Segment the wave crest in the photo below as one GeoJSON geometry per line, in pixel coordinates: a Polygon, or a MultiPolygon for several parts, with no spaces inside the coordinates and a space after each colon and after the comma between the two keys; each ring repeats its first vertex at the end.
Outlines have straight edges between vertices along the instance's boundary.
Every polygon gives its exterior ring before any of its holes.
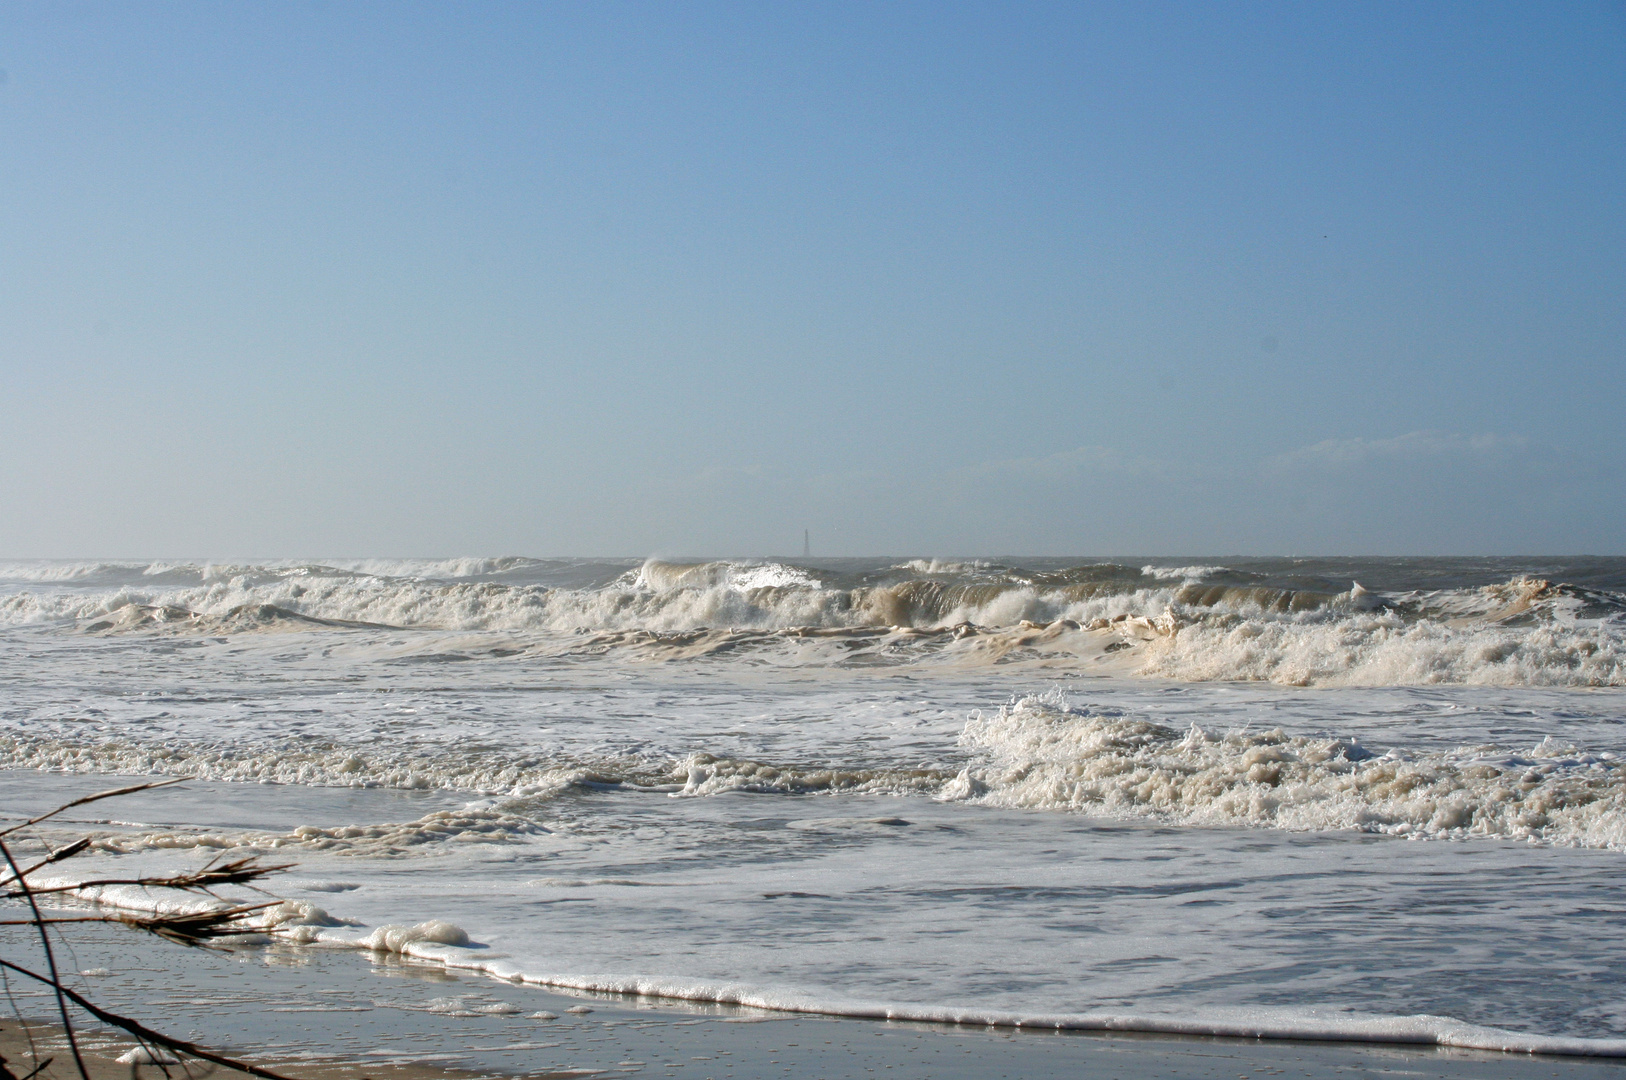
{"type": "Polygon", "coordinates": [[[1296,685],[1474,683],[1501,685],[1626,686],[1626,596],[1526,576],[1475,588],[1380,593],[1355,584],[1343,591],[1211,566],[1141,567],[1102,562],[1035,572],[991,563],[905,562],[844,575],[774,561],[645,562],[581,587],[504,577],[540,573],[536,559],[357,562],[352,568],[293,563],[248,567],[97,564],[33,567],[36,576],[0,595],[0,624],[57,623],[95,634],[148,633],[232,634],[251,631],[405,629],[521,635],[520,651],[557,653],[628,649],[665,658],[709,656],[800,641],[798,660],[813,663],[917,661],[939,646],[964,662],[1009,662],[1020,653],[986,646],[1035,626],[1065,629],[1075,637],[1048,648],[1056,663],[1093,664],[1107,651],[1133,649],[1115,660],[1116,669],[1181,680],[1264,680],[1296,685]],[[823,633],[848,636],[817,654],[803,646],[823,633]],[[124,576],[116,588],[98,587],[116,565],[124,576]],[[1155,635],[1124,631],[1156,623],[1155,635]],[[384,569],[436,576],[383,576],[384,569]],[[897,636],[885,643],[868,640],[883,631],[897,636]],[[962,643],[976,636],[981,652],[962,643]]]}

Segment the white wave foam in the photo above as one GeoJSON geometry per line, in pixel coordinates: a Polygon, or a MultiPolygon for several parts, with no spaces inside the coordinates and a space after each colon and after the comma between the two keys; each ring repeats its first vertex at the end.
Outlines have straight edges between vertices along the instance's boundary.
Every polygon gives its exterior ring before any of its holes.
{"type": "Polygon", "coordinates": [[[1214,574],[1225,572],[1228,568],[1215,565],[1199,565],[1164,567],[1149,564],[1141,567],[1140,572],[1145,576],[1160,580],[1196,581],[1214,574]]]}
{"type": "Polygon", "coordinates": [[[818,589],[821,583],[805,568],[776,563],[740,563],[721,561],[694,564],[672,563],[650,559],[631,578],[634,587],[663,593],[681,590],[702,590],[721,589],[744,592],[763,589],[818,589]]]}
{"type": "MultiPolygon", "coordinates": [[[[912,1022],[1046,1030],[1104,1031],[1341,1042],[1416,1044],[1502,1052],[1615,1058],[1626,1057],[1626,1039],[1552,1036],[1511,1031],[1433,1015],[1375,1015],[1336,1009],[1260,1007],[1203,1007],[1184,1012],[1094,1010],[1063,1013],[1025,1012],[949,1004],[891,1002],[820,996],[793,988],[642,974],[564,974],[483,948],[460,926],[438,918],[411,924],[386,923],[362,932],[346,929],[324,911],[299,901],[286,901],[251,918],[252,928],[289,943],[387,952],[505,981],[587,992],[726,1004],[769,1011],[912,1022]]],[[[167,890],[120,886],[77,890],[76,898],[108,906],[151,913],[184,913],[228,907],[232,901],[212,900],[167,890]]],[[[433,1000],[429,1008],[458,1015],[475,1014],[466,997],[433,1000]]],[[[72,879],[39,879],[43,887],[72,885],[72,879]]]]}
{"type": "Polygon", "coordinates": [[[94,836],[93,843],[95,850],[121,854],[149,851],[194,850],[271,852],[292,849],[341,855],[386,858],[408,855],[445,842],[503,844],[554,831],[509,804],[473,804],[459,809],[434,811],[412,821],[331,827],[301,826],[285,834],[248,831],[234,833],[175,830],[94,836]]]}
{"type": "Polygon", "coordinates": [[[420,944],[463,946],[469,944],[470,939],[467,933],[459,927],[443,920],[432,920],[412,925],[385,924],[377,927],[356,943],[361,947],[373,951],[382,951],[401,954],[410,946],[420,944]]]}
{"type": "Polygon", "coordinates": [[[682,787],[671,794],[681,797],[701,797],[732,791],[765,792],[784,794],[834,793],[859,794],[931,794],[936,792],[948,777],[943,771],[926,768],[798,768],[696,754],[672,769],[674,776],[682,776],[682,787]]]}
{"type": "Polygon", "coordinates": [[[1386,1016],[1307,1008],[1204,1008],[1187,1014],[1098,1011],[1075,1013],[1029,1013],[964,1006],[894,1003],[818,997],[791,989],[635,975],[563,975],[534,973],[506,960],[486,961],[467,953],[427,951],[411,954],[456,968],[480,971],[499,979],[594,993],[630,995],[723,1004],[774,1011],[882,1020],[1038,1030],[1123,1032],[1310,1041],[1415,1044],[1514,1053],[1626,1058],[1626,1039],[1546,1036],[1505,1030],[1432,1015],[1386,1016]]]}
{"type": "Polygon", "coordinates": [[[711,626],[767,627],[863,624],[863,612],[854,612],[845,591],[823,589],[803,571],[790,567],[711,564],[699,567],[646,567],[633,582],[595,590],[554,589],[539,585],[510,585],[481,581],[461,582],[299,572],[208,577],[195,586],[155,588],[128,585],[105,591],[24,591],[0,597],[0,624],[100,621],[126,607],[168,609],[218,619],[237,611],[270,608],[318,619],[437,629],[516,631],[569,634],[580,628],[672,631],[711,626]]]}
{"type": "Polygon", "coordinates": [[[332,745],[313,747],[279,742],[265,746],[215,745],[179,741],[156,744],[119,740],[93,741],[59,740],[13,732],[0,735],[0,762],[6,767],[70,773],[183,776],[202,780],[332,787],[381,787],[410,790],[448,790],[542,798],[600,777],[595,765],[618,781],[623,778],[666,780],[660,766],[637,759],[606,759],[596,763],[508,758],[493,750],[457,753],[438,746],[408,747],[393,751],[374,747],[361,749],[332,745]]]}
{"type": "Polygon", "coordinates": [[[484,577],[509,573],[541,565],[541,560],[518,556],[497,557],[466,557],[443,559],[340,559],[322,560],[322,564],[355,573],[378,577],[424,579],[450,579],[484,577]]]}
{"type": "Polygon", "coordinates": [[[78,581],[114,573],[140,573],[146,564],[134,563],[43,561],[0,562],[0,581],[52,583],[78,581]]]}
{"type": "MultiPolygon", "coordinates": [[[[1202,826],[1365,831],[1420,838],[1521,840],[1538,844],[1626,850],[1626,759],[1548,740],[1519,752],[1491,746],[1371,754],[1356,740],[1268,731],[1211,732],[1194,725],[1183,732],[1122,711],[1072,707],[1052,696],[1030,697],[967,721],[958,742],[973,758],[967,767],[797,766],[701,753],[661,761],[635,755],[594,760],[511,758],[490,750],[463,752],[437,746],[403,750],[397,755],[335,747],[313,750],[279,743],[258,748],[79,742],[12,735],[0,738],[0,761],[10,767],[341,787],[387,787],[496,793],[457,808],[436,810],[412,821],[327,828],[303,826],[288,833],[146,830],[99,835],[96,846],[111,851],[199,848],[301,849],[347,855],[397,856],[431,851],[447,840],[507,844],[550,832],[537,813],[552,800],[570,791],[623,786],[693,799],[728,793],[915,795],[1013,808],[1071,811],[1202,826]]],[[[862,827],[895,823],[863,818],[862,827]]]]}
{"type": "Polygon", "coordinates": [[[441,559],[387,558],[299,560],[272,560],[254,563],[226,561],[142,560],[52,560],[0,561],[0,582],[74,583],[106,578],[126,579],[133,583],[141,579],[162,578],[189,579],[199,583],[243,577],[258,578],[297,577],[368,577],[417,580],[446,580],[504,575],[544,565],[544,561],[520,556],[462,557],[441,559]]]}
{"type": "Polygon", "coordinates": [[[1186,681],[1255,680],[1294,685],[1424,685],[1445,683],[1505,686],[1626,686],[1626,638],[1618,625],[1548,623],[1524,628],[1476,622],[1461,626],[1430,619],[1411,621],[1392,611],[1223,619],[1192,623],[1148,644],[1140,673],[1186,681]]]}
{"type": "MultiPolygon", "coordinates": [[[[98,905],[162,916],[187,916],[227,910],[239,906],[238,902],[167,887],[126,884],[110,885],[80,884],[81,879],[59,876],[33,874],[29,876],[29,883],[43,894],[61,896],[98,905]]],[[[335,918],[323,909],[304,901],[282,899],[250,914],[239,922],[248,932],[268,933],[298,927],[335,927],[355,924],[335,918]]]]}
{"type": "Polygon", "coordinates": [[[0,736],[0,767],[72,773],[177,776],[203,780],[347,788],[385,788],[479,793],[485,796],[455,808],[434,810],[410,821],[332,827],[300,826],[289,831],[131,828],[96,835],[95,848],[114,853],[185,849],[325,852],[345,856],[397,857],[436,851],[445,842],[512,844],[566,827],[538,817],[549,802],[572,791],[625,787],[691,799],[733,792],[792,794],[935,794],[954,773],[930,768],[800,767],[701,753],[674,760],[635,755],[597,757],[593,760],[540,760],[534,755],[510,757],[488,750],[465,752],[441,746],[420,746],[393,754],[336,747],[313,749],[297,744],[219,747],[169,739],[160,744],[59,740],[13,734],[0,736]]]}
{"type": "MultiPolygon", "coordinates": [[[[778,563],[668,563],[651,560],[606,587],[574,589],[456,578],[458,574],[497,572],[524,560],[356,563],[354,570],[295,563],[252,567],[130,564],[154,585],[130,580],[110,590],[48,584],[51,573],[98,582],[111,563],[39,568],[40,586],[0,595],[0,624],[72,623],[84,632],[230,634],[253,630],[407,628],[519,634],[572,651],[584,647],[581,631],[653,635],[727,631],[1003,629],[1063,623],[1100,627],[1127,619],[1164,620],[1172,629],[1138,653],[1140,674],[1190,681],[1259,680],[1302,685],[1413,685],[1435,683],[1574,686],[1626,686],[1626,603],[1618,596],[1522,578],[1483,588],[1385,596],[1356,586],[1341,594],[1202,584],[1188,575],[1211,567],[1144,568],[1170,584],[1140,589],[1110,567],[1043,575],[959,573],[847,588],[828,586],[805,569],[778,563]],[[384,577],[371,571],[418,572],[425,576],[384,577]]],[[[651,644],[649,640],[599,638],[600,650],[651,644]]],[[[721,654],[741,642],[714,641],[693,656],[721,654]]],[[[1093,662],[1092,649],[1071,650],[1093,662]]],[[[834,663],[850,660],[835,648],[834,663]]]]}
{"type": "Polygon", "coordinates": [[[1611,753],[1593,754],[1547,741],[1520,755],[1484,748],[1374,756],[1352,740],[1283,735],[1282,731],[1211,733],[1194,726],[1184,733],[1119,712],[1068,708],[1058,696],[1028,698],[968,722],[960,741],[980,759],[944,788],[942,797],[1014,808],[1063,809],[1192,825],[1310,830],[1353,829],[1417,837],[1517,839],[1559,845],[1626,850],[1626,762],[1611,753]]]}
{"type": "Polygon", "coordinates": [[[984,560],[957,560],[934,558],[930,559],[912,559],[897,565],[895,569],[906,570],[921,574],[940,575],[970,574],[990,569],[994,564],[984,560]]]}

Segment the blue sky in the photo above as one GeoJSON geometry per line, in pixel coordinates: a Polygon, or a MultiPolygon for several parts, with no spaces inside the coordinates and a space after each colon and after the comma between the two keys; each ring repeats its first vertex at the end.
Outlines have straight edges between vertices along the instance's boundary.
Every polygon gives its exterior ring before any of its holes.
{"type": "Polygon", "coordinates": [[[0,8],[0,556],[765,553],[797,551],[805,527],[822,553],[1626,553],[1626,10],[1621,4],[61,4],[0,8]]]}

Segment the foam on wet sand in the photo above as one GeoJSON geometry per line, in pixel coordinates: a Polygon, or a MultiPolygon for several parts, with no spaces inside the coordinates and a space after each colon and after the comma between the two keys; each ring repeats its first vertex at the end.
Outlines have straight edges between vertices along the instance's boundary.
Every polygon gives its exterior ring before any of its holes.
{"type": "MultiPolygon", "coordinates": [[[[80,952],[121,966],[96,982],[97,999],[180,1027],[301,1080],[347,1080],[361,1074],[389,1080],[472,1080],[476,1077],[671,1076],[694,1080],[815,1075],[837,1080],[890,1076],[952,1080],[999,1076],[1108,1075],[1126,1080],[1173,1076],[1210,1080],[1282,1075],[1320,1078],[1383,1070],[1484,1080],[1614,1076],[1619,1065],[1605,1061],[1376,1044],[1362,1045],[1114,1034],[1082,1034],[802,1016],[620,996],[579,997],[454,973],[381,955],[375,964],[359,963],[356,954],[275,948],[216,953],[141,944],[127,935],[102,933],[79,943],[80,952]]],[[[86,1043],[94,1080],[129,1080],[133,1046],[123,1034],[91,1028],[86,1043]]],[[[57,1059],[46,1075],[66,1079],[71,1071],[58,1030],[37,1020],[29,1028],[42,1053],[57,1059]]],[[[28,1058],[27,1040],[16,1021],[0,1022],[0,1051],[14,1067],[28,1058]]],[[[35,1016],[49,1015],[37,995],[21,1002],[35,1016]]],[[[139,1075],[161,1075],[156,1067],[143,1066],[139,1075]]]]}

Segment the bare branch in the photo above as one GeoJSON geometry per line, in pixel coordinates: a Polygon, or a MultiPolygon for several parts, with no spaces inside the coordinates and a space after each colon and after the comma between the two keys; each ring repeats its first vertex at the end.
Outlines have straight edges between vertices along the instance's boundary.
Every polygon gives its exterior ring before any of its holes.
{"type": "Polygon", "coordinates": [[[48,1057],[36,1064],[35,1068],[25,1075],[19,1080],[31,1080],[52,1063],[55,1059],[48,1057]]]}
{"type": "Polygon", "coordinates": [[[168,780],[151,782],[103,791],[68,802],[44,814],[15,826],[0,831],[0,838],[53,817],[69,809],[104,799],[182,783],[191,778],[187,776],[168,780]]]}
{"type": "MultiPolygon", "coordinates": [[[[219,897],[211,890],[228,885],[249,886],[271,874],[291,869],[293,864],[264,865],[257,855],[225,861],[216,858],[197,871],[161,877],[85,881],[36,889],[27,877],[44,867],[65,860],[86,850],[94,842],[87,836],[54,852],[26,869],[20,868],[3,838],[76,807],[104,799],[179,784],[185,777],[112,789],[77,799],[21,824],[0,831],[0,856],[10,875],[0,878],[0,899],[26,898],[32,917],[25,920],[0,920],[0,926],[34,926],[47,962],[48,974],[41,974],[0,958],[0,975],[7,970],[48,985],[55,996],[64,1032],[81,1080],[90,1080],[69,1013],[69,1001],[100,1021],[132,1034],[143,1046],[156,1047],[269,1080],[289,1080],[279,1074],[166,1035],[96,1005],[63,983],[56,961],[50,930],[52,924],[102,922],[123,924],[186,946],[207,947],[216,939],[262,931],[248,917],[280,902],[274,899],[264,903],[219,907],[190,913],[145,915],[128,913],[44,918],[37,899],[40,894],[61,894],[98,886],[133,885],[146,888],[164,888],[219,897]]],[[[37,1065],[23,1080],[33,1080],[48,1063],[34,1054],[37,1065]]],[[[0,1080],[17,1080],[1,1058],[0,1080]]]]}
{"type": "Polygon", "coordinates": [[[293,868],[294,863],[266,865],[258,863],[257,857],[253,856],[227,862],[207,864],[203,869],[190,875],[181,875],[175,879],[183,883],[173,887],[209,889],[234,884],[247,884],[293,868]]]}
{"type": "Polygon", "coordinates": [[[271,902],[228,909],[193,913],[179,916],[121,916],[116,919],[123,924],[150,932],[179,944],[198,946],[209,940],[255,932],[261,929],[243,922],[247,916],[275,905],[271,902]]]}
{"type": "MultiPolygon", "coordinates": [[[[69,892],[92,887],[132,885],[150,888],[199,889],[204,891],[227,885],[252,883],[270,875],[291,869],[295,864],[262,865],[257,862],[257,857],[252,856],[218,864],[212,863],[197,871],[164,877],[146,877],[131,879],[95,879],[70,884],[42,887],[30,885],[28,890],[35,895],[69,892]]],[[[23,896],[21,891],[0,893],[0,900],[23,896]]]]}
{"type": "Polygon", "coordinates": [[[117,914],[34,919],[0,920],[0,926],[41,926],[77,923],[116,923],[153,933],[180,944],[201,945],[205,940],[262,932],[262,928],[244,922],[249,914],[275,906],[275,902],[177,915],[144,916],[121,913],[117,914]]]}
{"type": "Polygon", "coordinates": [[[247,1073],[265,1080],[292,1080],[282,1074],[213,1052],[196,1044],[164,1035],[136,1021],[97,1006],[70,988],[49,977],[0,959],[0,967],[46,984],[100,1021],[128,1032],[137,1038],[171,1051],[247,1073]]]}
{"type": "Polygon", "coordinates": [[[84,837],[52,853],[48,857],[34,864],[21,872],[20,877],[24,877],[45,866],[70,858],[86,849],[92,842],[91,837],[84,837]]]}
{"type": "MultiPolygon", "coordinates": [[[[23,894],[28,901],[50,973],[50,982],[53,987],[67,1042],[82,1080],[90,1080],[71,1022],[65,998],[68,991],[61,984],[54,953],[48,930],[44,924],[36,898],[29,889],[27,883],[6,844],[0,839],[0,854],[22,888],[23,894]]],[[[0,964],[7,963],[0,959],[0,964]]]]}
{"type": "Polygon", "coordinates": [[[109,923],[122,921],[120,916],[94,916],[51,918],[42,919],[37,921],[33,919],[0,920],[0,926],[10,927],[17,926],[55,925],[69,923],[85,923],[100,922],[109,923]]]}

